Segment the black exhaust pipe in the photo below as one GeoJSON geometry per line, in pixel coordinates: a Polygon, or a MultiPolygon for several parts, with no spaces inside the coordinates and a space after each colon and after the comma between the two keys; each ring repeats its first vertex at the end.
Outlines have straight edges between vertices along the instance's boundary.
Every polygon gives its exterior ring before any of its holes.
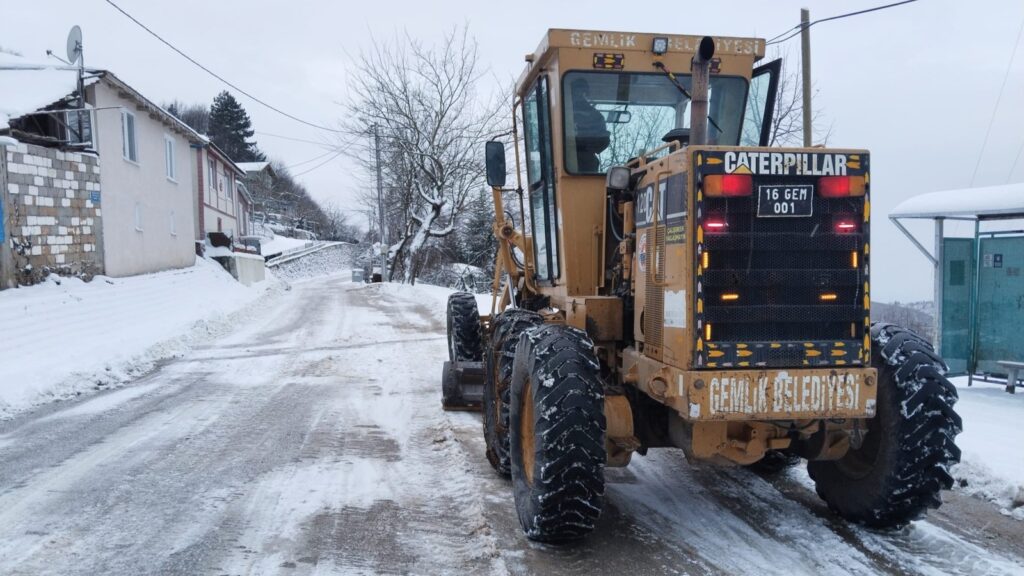
{"type": "Polygon", "coordinates": [[[715,43],[713,38],[705,36],[700,43],[697,52],[692,60],[691,67],[692,79],[691,96],[690,145],[703,145],[707,143],[709,81],[711,60],[715,51],[715,43]]]}

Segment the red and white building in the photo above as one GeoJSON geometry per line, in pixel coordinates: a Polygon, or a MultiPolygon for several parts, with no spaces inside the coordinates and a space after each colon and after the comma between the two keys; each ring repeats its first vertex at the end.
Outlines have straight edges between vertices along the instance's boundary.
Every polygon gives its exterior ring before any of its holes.
{"type": "Polygon", "coordinates": [[[241,182],[246,173],[212,142],[193,145],[194,153],[192,168],[192,174],[196,192],[195,212],[196,230],[196,239],[201,241],[206,239],[208,233],[221,232],[232,238],[237,238],[249,234],[251,226],[252,201],[241,182]]]}

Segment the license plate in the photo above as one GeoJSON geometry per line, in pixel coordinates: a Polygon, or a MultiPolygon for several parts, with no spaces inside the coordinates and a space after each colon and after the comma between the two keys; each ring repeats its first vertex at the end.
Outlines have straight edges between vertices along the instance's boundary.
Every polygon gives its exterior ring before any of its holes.
{"type": "Polygon", "coordinates": [[[814,191],[813,185],[763,185],[758,187],[758,217],[807,217],[812,216],[814,191]]]}

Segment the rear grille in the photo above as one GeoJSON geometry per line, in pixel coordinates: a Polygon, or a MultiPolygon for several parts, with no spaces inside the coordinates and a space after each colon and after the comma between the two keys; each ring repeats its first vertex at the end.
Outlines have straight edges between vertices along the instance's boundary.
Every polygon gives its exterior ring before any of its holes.
{"type": "MultiPolygon", "coordinates": [[[[724,234],[703,234],[703,242],[696,242],[695,257],[699,264],[706,250],[708,267],[697,266],[698,330],[695,363],[703,367],[748,366],[784,366],[860,364],[865,360],[867,320],[867,224],[863,218],[867,197],[837,198],[814,197],[811,217],[757,217],[758,185],[777,185],[816,184],[818,178],[793,176],[753,176],[753,196],[737,198],[700,198],[695,214],[698,227],[709,218],[728,222],[724,234]],[[858,229],[851,233],[837,233],[835,223],[840,220],[856,221],[858,229]]],[[[721,172],[715,167],[706,167],[709,173],[721,172]]]]}

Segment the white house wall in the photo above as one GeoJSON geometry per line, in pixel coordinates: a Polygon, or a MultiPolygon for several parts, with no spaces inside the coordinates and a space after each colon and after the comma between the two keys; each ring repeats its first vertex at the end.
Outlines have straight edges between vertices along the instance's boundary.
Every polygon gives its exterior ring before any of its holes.
{"type": "Polygon", "coordinates": [[[101,204],[103,213],[104,255],[106,273],[111,276],[127,276],[189,266],[195,263],[194,231],[196,226],[193,208],[194,190],[191,175],[191,151],[188,140],[158,120],[150,117],[147,111],[137,109],[133,101],[119,96],[118,91],[102,82],[93,85],[96,123],[95,135],[101,160],[101,204]],[[115,106],[121,106],[135,115],[138,163],[124,159],[121,112],[115,106]],[[176,160],[176,182],[166,178],[165,155],[165,135],[173,140],[176,160]]]}

